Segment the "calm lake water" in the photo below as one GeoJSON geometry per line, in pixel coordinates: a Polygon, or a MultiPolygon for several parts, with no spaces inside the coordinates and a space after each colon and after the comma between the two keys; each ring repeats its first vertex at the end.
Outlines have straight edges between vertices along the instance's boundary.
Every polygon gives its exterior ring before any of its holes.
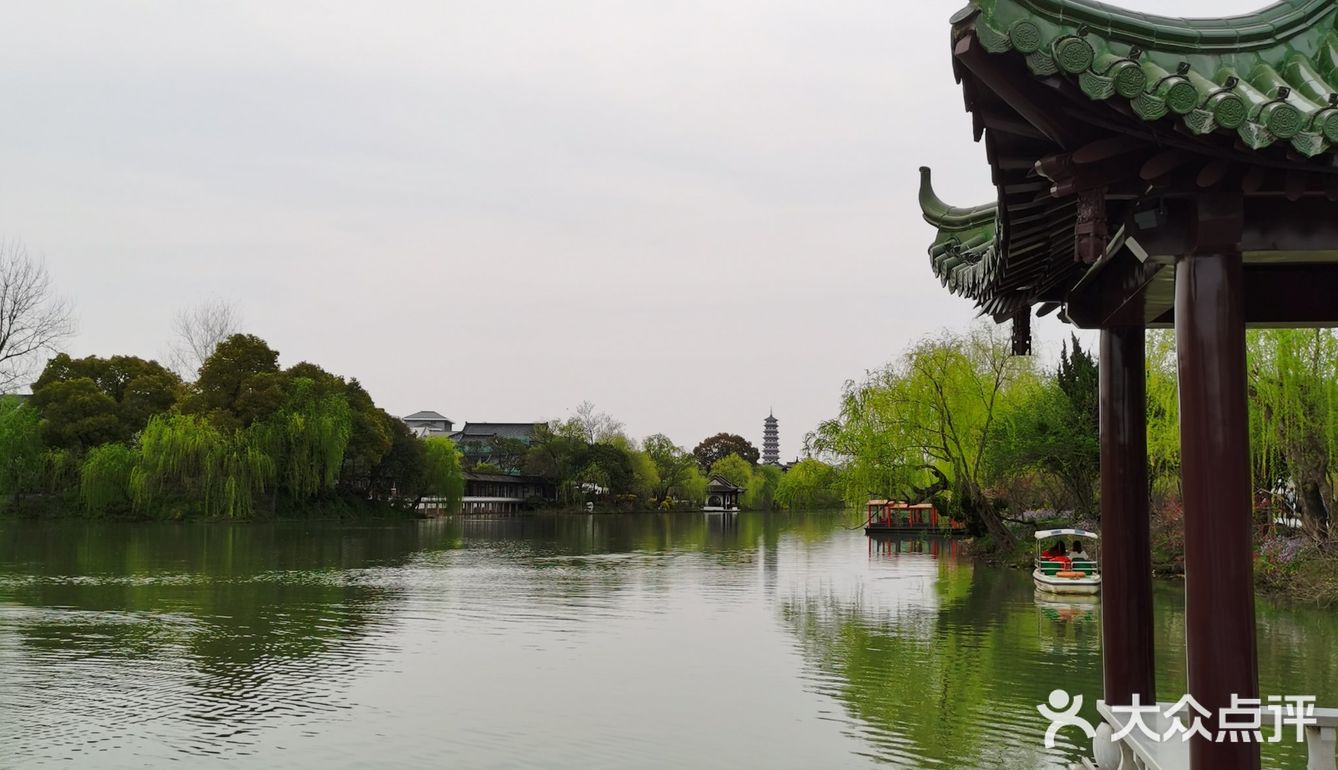
{"type": "MultiPolygon", "coordinates": [[[[0,766],[84,768],[196,767],[745,768],[1054,768],[1086,747],[1041,748],[1045,723],[1034,709],[1054,687],[1100,696],[1099,608],[1038,604],[1027,573],[972,566],[949,541],[870,541],[837,515],[647,514],[424,521],[384,525],[325,523],[199,525],[0,522],[0,766]]],[[[1260,602],[1263,692],[1316,694],[1324,705],[1338,704],[1338,615],[1260,602]]],[[[1159,689],[1183,692],[1183,610],[1179,584],[1158,584],[1159,689]]],[[[1304,766],[1303,754],[1269,749],[1267,765],[1304,766]]]]}

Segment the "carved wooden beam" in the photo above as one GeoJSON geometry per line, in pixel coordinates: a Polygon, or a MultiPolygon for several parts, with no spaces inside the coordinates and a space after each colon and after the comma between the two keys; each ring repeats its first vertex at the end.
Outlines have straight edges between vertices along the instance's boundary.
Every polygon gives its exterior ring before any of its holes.
{"type": "Polygon", "coordinates": [[[1196,185],[1200,188],[1212,188],[1221,183],[1229,171],[1232,165],[1230,161],[1218,158],[1206,163],[1196,176],[1196,185]]]}
{"type": "MultiPolygon", "coordinates": [[[[1338,308],[1332,300],[1338,290],[1338,264],[1305,263],[1301,264],[1248,264],[1244,265],[1244,312],[1246,324],[1257,326],[1338,326],[1338,308]]],[[[1174,312],[1173,307],[1150,322],[1149,326],[1166,327],[1174,324],[1174,312]]]]}
{"type": "Polygon", "coordinates": [[[1120,156],[1131,152],[1144,150],[1150,146],[1142,137],[1126,134],[1118,134],[1106,138],[1097,140],[1084,145],[1072,153],[1072,162],[1079,165],[1099,162],[1120,156]]]}
{"type": "Polygon", "coordinates": [[[1097,188],[1080,192],[1077,197],[1077,213],[1075,221],[1074,236],[1075,240],[1074,257],[1077,261],[1087,264],[1093,264],[1105,254],[1108,236],[1104,188],[1097,188]]]}
{"type": "Polygon", "coordinates": [[[1122,250],[1098,271],[1081,282],[1069,295],[1067,301],[1067,315],[1077,326],[1084,328],[1095,328],[1142,325],[1145,318],[1143,299],[1146,288],[1165,266],[1158,263],[1142,262],[1127,250],[1122,250]]]}
{"type": "Polygon", "coordinates": [[[1193,156],[1184,151],[1171,149],[1158,153],[1144,163],[1139,171],[1139,177],[1147,182],[1163,178],[1182,165],[1190,161],[1193,156]]]}

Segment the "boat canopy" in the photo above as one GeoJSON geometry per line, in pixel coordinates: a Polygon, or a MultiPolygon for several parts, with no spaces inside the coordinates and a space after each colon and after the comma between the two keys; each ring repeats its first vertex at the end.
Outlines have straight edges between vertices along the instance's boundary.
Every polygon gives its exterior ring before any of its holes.
{"type": "Polygon", "coordinates": [[[1097,533],[1075,528],[1061,528],[1059,529],[1039,530],[1035,532],[1034,536],[1036,540],[1040,540],[1052,537],[1063,536],[1071,536],[1094,539],[1100,539],[1097,533]]]}

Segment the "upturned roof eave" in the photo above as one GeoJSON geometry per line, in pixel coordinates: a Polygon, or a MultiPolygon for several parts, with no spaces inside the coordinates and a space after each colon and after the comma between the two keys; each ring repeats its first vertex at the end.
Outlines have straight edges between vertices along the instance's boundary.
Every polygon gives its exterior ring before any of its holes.
{"type": "MultiPolygon", "coordinates": [[[[1331,0],[1286,0],[1248,14],[1212,19],[1181,19],[1132,12],[1090,0],[974,0],[951,18],[954,42],[969,34],[987,54],[1017,56],[1021,75],[1069,80],[1068,93],[1096,102],[1109,101],[1114,120],[1144,122],[1153,134],[1175,121],[1184,151],[1199,143],[1210,156],[1234,142],[1241,160],[1277,167],[1282,162],[1300,168],[1318,163],[1338,145],[1338,4],[1331,0]]],[[[1000,320],[1025,309],[1045,296],[1055,300],[1063,275],[1022,278],[1009,252],[1009,238],[1035,236],[1027,229],[1012,232],[1008,211],[995,203],[966,207],[948,205],[934,192],[927,169],[921,169],[919,201],[924,219],[938,230],[930,249],[932,271],[950,292],[973,300],[980,312],[1000,320]]],[[[959,83],[970,74],[955,67],[959,83]]],[[[971,110],[970,83],[965,83],[971,110]]]]}

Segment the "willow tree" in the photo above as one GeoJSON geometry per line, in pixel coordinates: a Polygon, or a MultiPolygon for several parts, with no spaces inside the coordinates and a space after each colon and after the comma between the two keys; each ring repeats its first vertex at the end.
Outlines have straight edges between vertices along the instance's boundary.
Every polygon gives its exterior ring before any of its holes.
{"type": "Polygon", "coordinates": [[[780,479],[775,495],[776,502],[790,510],[806,510],[836,508],[841,504],[841,493],[839,487],[840,477],[838,469],[819,460],[806,458],[791,466],[780,479]]]}
{"type": "Polygon", "coordinates": [[[840,418],[824,423],[811,440],[816,449],[845,459],[847,500],[857,502],[866,495],[921,500],[943,493],[977,531],[986,531],[1004,548],[1015,542],[987,494],[987,450],[997,434],[999,413],[1020,382],[1035,380],[1031,359],[1012,356],[1008,342],[997,327],[980,325],[963,334],[946,333],[919,341],[898,361],[870,375],[862,384],[847,383],[840,418]]]}
{"type": "Polygon", "coordinates": [[[742,496],[741,505],[748,510],[773,510],[776,505],[776,492],[783,477],[783,472],[777,465],[763,464],[755,467],[750,485],[742,496]]]}
{"type": "Polygon", "coordinates": [[[136,508],[152,510],[171,500],[188,500],[198,502],[205,515],[237,518],[249,516],[255,511],[255,497],[274,479],[275,463],[265,450],[249,440],[253,435],[243,431],[220,430],[203,417],[177,414],[157,416],[151,419],[140,436],[140,457],[131,474],[130,485],[136,508]]]}
{"type": "Polygon", "coordinates": [[[425,461],[420,499],[422,495],[444,498],[446,502],[445,509],[454,513],[459,510],[465,489],[465,484],[460,453],[455,444],[449,438],[437,436],[423,439],[425,461]]]}
{"type": "Polygon", "coordinates": [[[80,499],[86,511],[91,514],[102,515],[110,511],[129,507],[133,497],[130,480],[138,458],[137,452],[128,445],[119,443],[109,443],[89,450],[85,456],[79,472],[79,491],[80,499]]]}
{"type": "Polygon", "coordinates": [[[38,414],[34,409],[16,398],[0,395],[0,495],[9,495],[16,507],[20,501],[22,493],[35,485],[40,476],[42,452],[38,414]]]}
{"type": "Polygon", "coordinates": [[[273,462],[279,483],[276,488],[282,487],[295,501],[302,501],[333,487],[340,471],[352,431],[351,413],[348,402],[342,393],[321,393],[314,381],[306,378],[297,378],[291,382],[287,403],[272,416],[254,423],[244,430],[244,443],[260,448],[273,462]]]}
{"type": "MultiPolygon", "coordinates": [[[[1250,331],[1247,337],[1247,352],[1250,405],[1250,433],[1253,485],[1266,494],[1294,494],[1303,529],[1309,537],[1321,541],[1328,540],[1330,518],[1336,503],[1334,458],[1338,456],[1338,335],[1328,329],[1271,329],[1250,331]]],[[[1169,332],[1149,333],[1147,347],[1148,433],[1149,459],[1154,490],[1165,493],[1179,491],[1180,446],[1174,339],[1169,332]]]]}
{"type": "Polygon", "coordinates": [[[1276,492],[1290,480],[1305,534],[1317,541],[1328,540],[1330,514],[1335,510],[1334,458],[1338,456],[1338,335],[1327,329],[1277,329],[1254,331],[1247,337],[1251,400],[1251,442],[1256,485],[1269,492],[1276,492]]]}
{"type": "Polygon", "coordinates": [[[1154,492],[1165,494],[1172,493],[1178,496],[1180,489],[1180,446],[1178,385],[1174,333],[1169,330],[1154,330],[1147,333],[1145,349],[1146,370],[1147,438],[1150,482],[1154,492]]]}
{"type": "Polygon", "coordinates": [[[671,490],[673,499],[699,504],[706,500],[708,481],[698,468],[694,459],[683,476],[671,490]]]}
{"type": "MultiPolygon", "coordinates": [[[[841,399],[839,416],[821,423],[816,431],[806,437],[806,449],[843,462],[846,468],[843,490],[846,503],[861,507],[867,498],[895,498],[910,490],[914,481],[922,478],[926,469],[922,452],[918,457],[909,452],[894,416],[891,393],[901,383],[901,374],[894,366],[869,373],[863,382],[846,381],[841,399]]],[[[919,493],[907,497],[923,497],[919,493]]]]}

